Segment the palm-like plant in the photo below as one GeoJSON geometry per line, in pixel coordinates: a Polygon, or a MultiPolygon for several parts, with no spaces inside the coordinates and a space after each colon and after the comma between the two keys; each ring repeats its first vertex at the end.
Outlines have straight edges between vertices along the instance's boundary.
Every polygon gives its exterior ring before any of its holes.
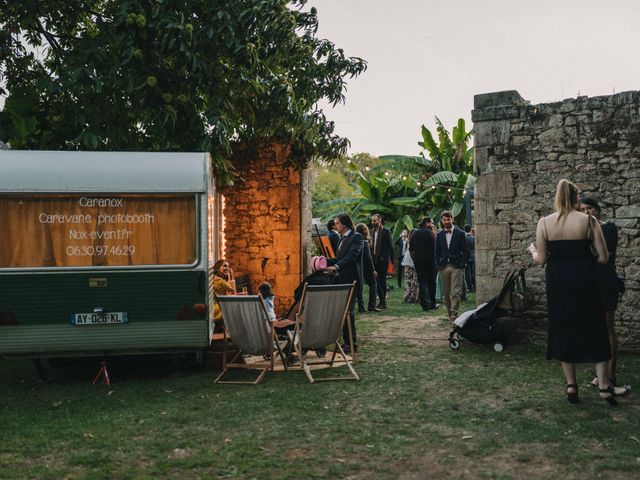
{"type": "Polygon", "coordinates": [[[352,164],[350,167],[355,176],[356,194],[352,197],[335,199],[320,205],[319,210],[326,212],[323,218],[330,218],[340,213],[347,212],[357,222],[369,223],[369,217],[374,213],[381,213],[388,221],[394,239],[398,236],[403,228],[412,229],[414,224],[412,217],[418,211],[402,201],[415,191],[415,180],[407,176],[390,175],[390,171],[383,171],[375,166],[376,172],[368,171],[366,175],[356,166],[352,164]]]}
{"type": "Polygon", "coordinates": [[[418,157],[411,156],[391,155],[381,157],[382,164],[377,167],[383,169],[394,169],[398,171],[403,171],[414,177],[417,185],[415,196],[401,199],[404,205],[416,207],[433,218],[438,218],[443,210],[450,210],[461,221],[465,220],[464,215],[460,216],[464,209],[464,197],[467,190],[472,189],[475,185],[476,177],[472,176],[473,150],[468,145],[472,132],[466,130],[464,119],[459,119],[451,134],[447,130],[437,116],[436,119],[438,143],[428,128],[423,125],[420,130],[424,141],[418,143],[426,152],[422,151],[418,157]]]}

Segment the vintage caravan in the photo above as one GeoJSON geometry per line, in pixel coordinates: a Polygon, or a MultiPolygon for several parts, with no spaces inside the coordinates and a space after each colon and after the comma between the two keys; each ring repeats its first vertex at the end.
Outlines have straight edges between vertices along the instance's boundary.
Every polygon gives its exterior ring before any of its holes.
{"type": "Polygon", "coordinates": [[[208,265],[216,245],[210,233],[214,228],[213,185],[209,155],[204,153],[59,152],[28,151],[1,151],[0,159],[0,355],[49,356],[167,352],[201,349],[209,344],[208,295],[208,265]]]}

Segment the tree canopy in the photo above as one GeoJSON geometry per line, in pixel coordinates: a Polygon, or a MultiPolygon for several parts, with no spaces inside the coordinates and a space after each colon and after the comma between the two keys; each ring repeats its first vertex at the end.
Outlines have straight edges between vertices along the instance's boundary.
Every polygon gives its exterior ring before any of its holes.
{"type": "Polygon", "coordinates": [[[347,56],[329,40],[317,38],[318,17],[314,8],[306,9],[307,0],[59,0],[26,1],[0,0],[0,94],[10,93],[0,117],[0,140],[8,141],[13,148],[56,149],[183,151],[212,151],[219,175],[230,181],[234,169],[228,160],[235,144],[254,144],[269,139],[292,145],[292,160],[302,167],[311,157],[336,158],[345,153],[349,141],[335,133],[334,125],[317,105],[322,99],[332,105],[345,101],[346,81],[367,69],[365,60],[347,56]]]}

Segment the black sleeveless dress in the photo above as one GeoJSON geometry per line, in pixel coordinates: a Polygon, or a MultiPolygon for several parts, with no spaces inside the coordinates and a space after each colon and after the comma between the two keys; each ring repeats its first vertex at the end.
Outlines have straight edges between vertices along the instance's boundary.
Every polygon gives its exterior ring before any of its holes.
{"type": "Polygon", "coordinates": [[[589,251],[589,239],[581,240],[560,240],[548,241],[549,255],[546,271],[546,289],[548,308],[548,335],[547,358],[572,363],[595,363],[609,360],[611,356],[603,304],[597,286],[595,277],[596,263],[589,251]]]}
{"type": "Polygon", "coordinates": [[[619,294],[618,289],[618,285],[616,263],[616,258],[618,239],[618,233],[616,225],[612,222],[608,221],[601,226],[607,249],[609,252],[609,260],[607,264],[596,264],[596,277],[601,297],[606,311],[615,311],[617,308],[619,294]]]}

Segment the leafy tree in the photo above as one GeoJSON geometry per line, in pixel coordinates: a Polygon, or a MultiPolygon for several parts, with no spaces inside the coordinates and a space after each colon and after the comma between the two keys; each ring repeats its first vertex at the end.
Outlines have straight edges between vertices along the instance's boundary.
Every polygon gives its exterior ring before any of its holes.
{"type": "Polygon", "coordinates": [[[476,179],[472,174],[473,164],[473,149],[468,146],[473,132],[466,131],[465,120],[460,118],[450,133],[436,116],[437,133],[438,141],[436,142],[430,130],[423,125],[420,131],[424,141],[417,143],[426,150],[415,156],[390,155],[381,157],[382,162],[375,168],[409,176],[417,183],[415,195],[396,200],[394,202],[415,207],[435,219],[439,218],[442,211],[451,210],[459,223],[465,223],[464,198],[466,191],[474,187],[476,179]]]}
{"type": "Polygon", "coordinates": [[[0,117],[0,137],[16,148],[112,150],[212,151],[220,179],[230,181],[234,170],[228,160],[235,145],[274,140],[292,145],[292,160],[302,167],[315,155],[331,160],[344,154],[349,141],[335,134],[334,125],[317,106],[321,99],[333,105],[344,101],[345,81],[364,72],[367,63],[358,57],[348,57],[330,41],[316,37],[318,22],[316,9],[304,10],[307,0],[56,0],[30,1],[0,0],[0,94],[11,93],[0,117]]]}
{"type": "Polygon", "coordinates": [[[412,217],[417,214],[417,210],[405,204],[402,199],[415,190],[415,183],[406,177],[397,176],[378,170],[371,174],[367,172],[363,173],[356,164],[352,163],[350,168],[355,178],[355,194],[349,197],[335,198],[319,206],[318,210],[323,212],[325,218],[329,218],[340,213],[348,212],[356,222],[369,223],[370,216],[374,213],[379,213],[383,215],[385,222],[391,229],[393,238],[398,237],[403,228],[412,229],[414,224],[412,217]]]}

